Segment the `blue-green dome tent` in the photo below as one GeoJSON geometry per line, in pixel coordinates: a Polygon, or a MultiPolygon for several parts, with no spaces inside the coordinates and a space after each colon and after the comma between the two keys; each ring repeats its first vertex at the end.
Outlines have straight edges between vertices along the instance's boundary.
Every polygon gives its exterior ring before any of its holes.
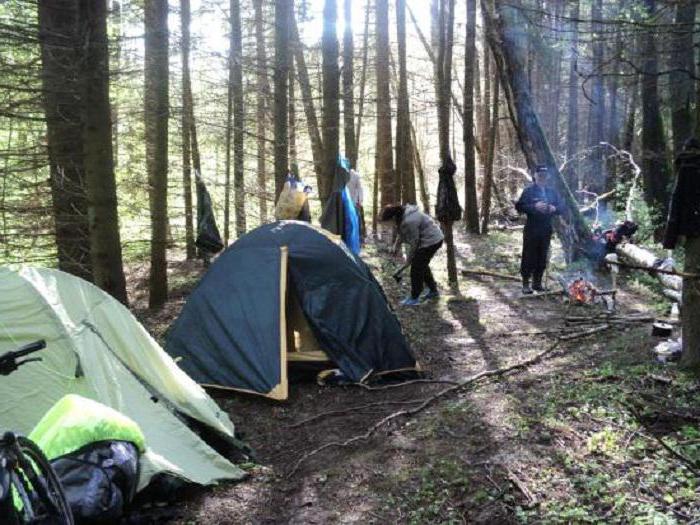
{"type": "Polygon", "coordinates": [[[349,251],[343,242],[326,231],[303,222],[282,221],[259,227],[232,244],[213,264],[190,296],[179,317],[168,332],[166,350],[193,379],[204,385],[257,393],[276,399],[286,399],[288,395],[287,362],[293,360],[332,361],[350,381],[361,382],[373,375],[417,370],[418,365],[380,286],[365,263],[349,251]]]}

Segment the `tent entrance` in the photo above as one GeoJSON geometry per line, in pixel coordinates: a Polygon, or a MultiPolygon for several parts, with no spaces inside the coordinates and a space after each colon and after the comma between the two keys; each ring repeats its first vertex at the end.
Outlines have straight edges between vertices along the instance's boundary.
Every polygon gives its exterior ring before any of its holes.
{"type": "Polygon", "coordinates": [[[287,363],[317,363],[326,365],[332,361],[323,350],[319,344],[303,312],[298,298],[294,292],[293,287],[288,286],[285,311],[286,317],[287,339],[287,363]]]}

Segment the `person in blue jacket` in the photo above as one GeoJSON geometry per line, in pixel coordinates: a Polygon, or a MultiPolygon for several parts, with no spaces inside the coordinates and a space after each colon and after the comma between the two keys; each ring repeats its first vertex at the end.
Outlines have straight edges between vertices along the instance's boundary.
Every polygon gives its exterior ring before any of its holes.
{"type": "Polygon", "coordinates": [[[527,214],[527,220],[524,231],[521,265],[522,287],[523,294],[532,294],[533,290],[538,291],[544,291],[542,280],[548,261],[548,255],[553,230],[552,225],[553,216],[563,213],[563,205],[559,194],[553,189],[547,186],[548,171],[546,166],[540,165],[535,168],[533,184],[525,188],[516,204],[516,211],[527,214]],[[532,279],[532,288],[530,285],[532,279]]]}

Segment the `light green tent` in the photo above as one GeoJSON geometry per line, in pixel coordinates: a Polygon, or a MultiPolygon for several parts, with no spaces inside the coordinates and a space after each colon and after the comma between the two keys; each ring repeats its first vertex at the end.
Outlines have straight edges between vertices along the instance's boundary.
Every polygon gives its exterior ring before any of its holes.
{"type": "Polygon", "coordinates": [[[235,430],[228,417],[203,390],[181,370],[123,305],[92,284],[61,271],[26,267],[19,270],[0,267],[0,354],[39,339],[45,339],[48,347],[37,354],[44,361],[27,364],[8,377],[0,377],[0,430],[12,430],[27,434],[54,403],[67,394],[74,393],[100,402],[128,416],[140,426],[146,438],[147,451],[143,457],[139,487],[143,488],[155,473],[168,472],[198,483],[207,484],[226,479],[240,479],[245,474],[201,440],[174,412],[180,412],[232,438],[235,430]]]}

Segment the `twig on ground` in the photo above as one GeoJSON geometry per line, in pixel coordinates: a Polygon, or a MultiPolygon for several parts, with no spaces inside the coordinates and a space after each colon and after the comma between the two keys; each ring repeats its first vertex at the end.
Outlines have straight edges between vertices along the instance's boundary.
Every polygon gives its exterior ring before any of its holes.
{"type": "MultiPolygon", "coordinates": [[[[696,461],[685,456],[666,443],[661,437],[656,435],[651,432],[647,432],[648,435],[655,440],[674,457],[679,460],[696,476],[700,476],[700,470],[698,470],[698,465],[696,461]]],[[[628,402],[624,401],[620,401],[621,404],[626,407],[636,420],[641,427],[646,428],[642,420],[641,415],[635,406],[628,402]]]]}
{"type": "Polygon", "coordinates": [[[420,379],[412,380],[398,383],[379,386],[373,386],[362,383],[353,383],[352,386],[357,386],[369,391],[380,391],[393,389],[415,384],[443,384],[456,385],[458,381],[444,380],[420,379]]]}
{"type": "Polygon", "coordinates": [[[314,421],[322,418],[348,414],[349,413],[379,406],[394,405],[407,405],[419,403],[423,401],[423,399],[413,399],[415,400],[403,401],[388,401],[376,402],[358,406],[356,406],[341,410],[334,410],[321,413],[295,423],[287,426],[290,429],[297,428],[314,421]]]}
{"type": "Polygon", "coordinates": [[[521,281],[521,278],[512,275],[495,272],[483,269],[462,269],[460,273],[464,276],[474,275],[475,276],[485,276],[514,281],[519,282],[521,281]]]}
{"type": "Polygon", "coordinates": [[[532,493],[524,482],[511,470],[507,466],[505,468],[508,478],[520,491],[524,495],[528,501],[527,507],[531,508],[539,504],[537,497],[532,493]]]}
{"type": "Polygon", "coordinates": [[[527,299],[540,298],[552,296],[559,296],[564,294],[564,292],[560,290],[552,290],[548,291],[540,292],[528,295],[523,295],[518,298],[523,299],[527,299]]]}
{"type": "Polygon", "coordinates": [[[287,477],[293,476],[304,462],[313,456],[328,449],[338,447],[345,447],[368,439],[381,428],[392,421],[404,416],[408,417],[413,416],[447,395],[465,388],[482,379],[489,377],[500,377],[516,370],[524,369],[537,363],[554,352],[562,342],[590,336],[608,329],[610,325],[605,324],[578,333],[561,336],[545,350],[528,359],[506,367],[488,370],[475,374],[460,382],[443,389],[422,401],[422,403],[416,407],[400,410],[386,416],[367,429],[365,433],[354,436],[343,441],[335,441],[327,443],[310,451],[297,460],[287,475],[287,477]]]}

